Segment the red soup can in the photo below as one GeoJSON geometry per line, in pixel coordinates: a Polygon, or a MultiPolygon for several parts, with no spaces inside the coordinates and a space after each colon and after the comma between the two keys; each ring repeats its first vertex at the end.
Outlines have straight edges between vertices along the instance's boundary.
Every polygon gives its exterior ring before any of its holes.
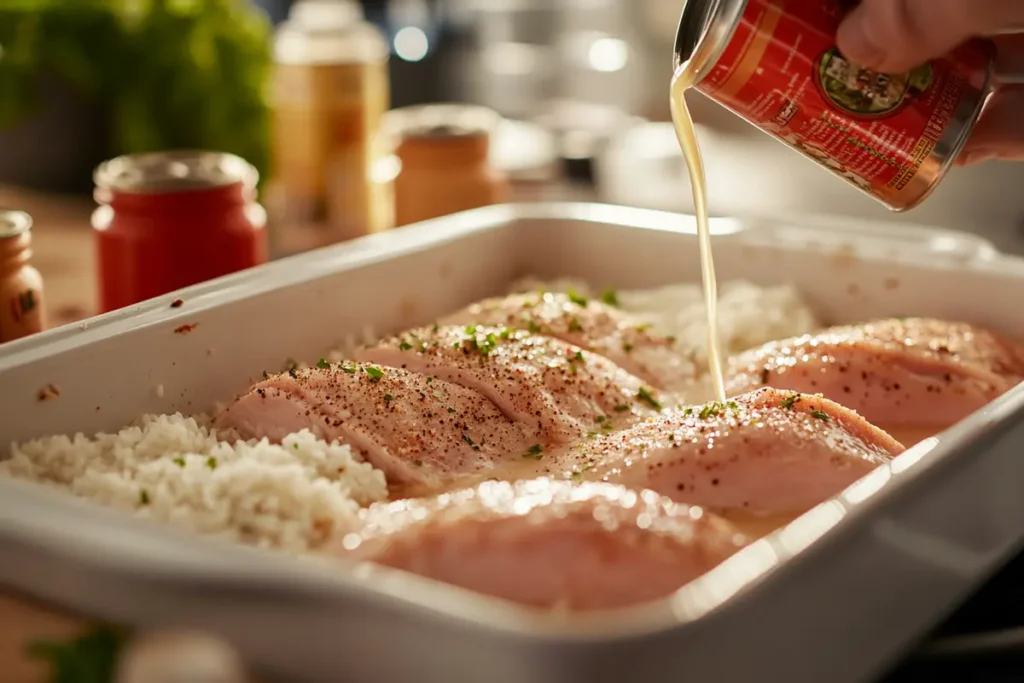
{"type": "Polygon", "coordinates": [[[835,45],[837,31],[846,12],[857,2],[849,0],[686,0],[678,30],[675,53],[676,65],[689,62],[696,71],[696,89],[897,212],[911,208],[926,198],[948,170],[965,143],[990,92],[994,60],[993,45],[981,39],[965,43],[946,56],[902,74],[890,75],[863,69],[844,58],[835,45]]]}
{"type": "Polygon", "coordinates": [[[257,170],[238,156],[207,151],[176,151],[123,156],[103,163],[94,174],[98,207],[92,216],[98,265],[100,309],[106,312],[266,262],[268,258],[266,213],[256,200],[257,170]]]}

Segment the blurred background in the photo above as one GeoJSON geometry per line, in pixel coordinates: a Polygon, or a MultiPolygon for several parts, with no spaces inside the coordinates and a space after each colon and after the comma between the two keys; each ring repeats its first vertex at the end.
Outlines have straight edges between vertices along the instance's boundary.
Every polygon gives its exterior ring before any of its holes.
{"type": "MultiPolygon", "coordinates": [[[[374,0],[294,3],[290,0],[8,0],[0,8],[0,208],[28,210],[35,218],[36,252],[47,280],[53,324],[94,312],[93,267],[87,258],[94,167],[117,154],[197,147],[238,154],[261,172],[260,197],[269,210],[272,257],[486,202],[529,199],[582,199],[682,211],[693,208],[685,171],[667,119],[671,48],[680,0],[374,0]],[[423,169],[453,169],[459,163],[462,182],[477,184],[458,201],[429,204],[423,169]],[[487,110],[406,111],[400,117],[384,111],[440,102],[477,105],[487,110]],[[486,142],[460,156],[451,145],[473,133],[486,142]],[[322,74],[333,67],[346,92],[324,90],[322,74]],[[368,174],[367,186],[353,191],[350,172],[358,166],[368,174]],[[349,167],[316,156],[332,145],[349,167]],[[462,120],[461,130],[447,130],[430,116],[462,120]],[[391,135],[386,148],[375,131],[391,135]]],[[[956,169],[921,208],[898,216],[888,211],[696,93],[691,93],[705,148],[713,213],[834,214],[944,226],[978,232],[1008,251],[1024,251],[1023,165],[992,163],[970,169],[956,169]]]]}

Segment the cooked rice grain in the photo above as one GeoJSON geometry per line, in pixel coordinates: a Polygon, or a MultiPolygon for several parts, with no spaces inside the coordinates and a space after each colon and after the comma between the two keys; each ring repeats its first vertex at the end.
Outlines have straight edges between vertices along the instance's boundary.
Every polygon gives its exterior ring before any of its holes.
{"type": "Polygon", "coordinates": [[[286,437],[282,445],[259,442],[221,441],[204,420],[175,415],[147,415],[115,434],[53,436],[13,446],[10,459],[0,462],[0,474],[62,487],[78,496],[207,535],[298,553],[318,548],[338,524],[354,521],[360,506],[388,497],[383,473],[357,461],[348,446],[324,443],[306,430],[286,437]]]}

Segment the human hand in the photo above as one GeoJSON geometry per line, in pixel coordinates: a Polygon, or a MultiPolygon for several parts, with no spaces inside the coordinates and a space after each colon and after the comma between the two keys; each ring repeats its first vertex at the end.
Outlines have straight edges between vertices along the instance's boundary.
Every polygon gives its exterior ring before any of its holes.
{"type": "MultiPolygon", "coordinates": [[[[973,37],[995,36],[997,72],[1022,74],[1024,63],[1024,35],[998,35],[1024,30],[1024,0],[862,0],[845,19],[839,29],[837,40],[840,51],[858,65],[885,73],[897,73],[907,71],[927,61],[944,55],[961,43],[973,37]]],[[[1024,118],[1019,113],[1024,110],[1024,87],[1004,84],[996,91],[957,162],[962,165],[995,158],[1024,160],[1024,118]]]]}

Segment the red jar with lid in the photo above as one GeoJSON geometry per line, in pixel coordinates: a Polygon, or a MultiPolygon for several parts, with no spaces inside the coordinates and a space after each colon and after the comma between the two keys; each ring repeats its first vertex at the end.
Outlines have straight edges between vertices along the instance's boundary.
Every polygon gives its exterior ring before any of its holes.
{"type": "Polygon", "coordinates": [[[177,151],[118,157],[101,165],[95,174],[97,208],[92,219],[95,237],[101,312],[106,312],[266,262],[268,258],[265,210],[256,201],[257,170],[241,158],[228,154],[200,151],[177,151]]]}

